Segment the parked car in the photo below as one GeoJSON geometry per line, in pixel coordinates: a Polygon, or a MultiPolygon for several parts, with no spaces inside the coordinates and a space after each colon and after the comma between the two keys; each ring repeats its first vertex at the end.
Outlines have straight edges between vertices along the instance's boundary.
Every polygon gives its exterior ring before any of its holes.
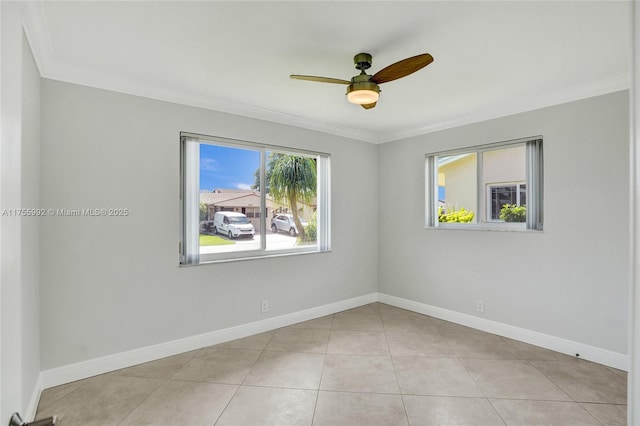
{"type": "MultiPolygon", "coordinates": [[[[298,230],[291,214],[280,214],[273,217],[271,221],[271,229],[273,233],[278,233],[276,232],[283,231],[289,233],[289,235],[294,236],[298,235],[298,230]]],[[[300,218],[300,221],[303,227],[307,227],[308,222],[300,218]]]]}
{"type": "Polygon", "coordinates": [[[255,230],[253,225],[247,217],[242,213],[226,211],[221,211],[214,214],[213,229],[213,234],[222,234],[227,236],[231,239],[241,237],[246,237],[253,238],[255,234],[255,230]]]}

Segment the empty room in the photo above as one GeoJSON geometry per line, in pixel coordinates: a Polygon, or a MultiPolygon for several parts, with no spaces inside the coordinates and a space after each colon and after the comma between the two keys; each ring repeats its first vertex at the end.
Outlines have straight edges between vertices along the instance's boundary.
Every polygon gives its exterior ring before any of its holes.
{"type": "Polygon", "coordinates": [[[639,196],[637,127],[639,10],[633,1],[0,1],[0,212],[0,425],[248,425],[640,425],[639,196]]]}

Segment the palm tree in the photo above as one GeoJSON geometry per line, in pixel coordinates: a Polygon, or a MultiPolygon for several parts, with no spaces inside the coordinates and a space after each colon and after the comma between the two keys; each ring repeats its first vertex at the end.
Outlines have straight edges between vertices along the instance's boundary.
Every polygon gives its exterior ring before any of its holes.
{"type": "Polygon", "coordinates": [[[278,202],[285,201],[289,206],[301,240],[305,241],[305,231],[301,223],[298,213],[298,202],[309,204],[316,193],[317,188],[316,169],[316,161],[312,158],[276,153],[272,153],[270,161],[271,169],[271,174],[269,179],[270,193],[273,198],[278,202]]]}

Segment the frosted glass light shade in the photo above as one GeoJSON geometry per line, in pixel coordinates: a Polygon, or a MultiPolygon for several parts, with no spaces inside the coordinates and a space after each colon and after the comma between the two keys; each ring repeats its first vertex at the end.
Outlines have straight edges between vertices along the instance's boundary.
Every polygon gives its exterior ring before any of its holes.
{"type": "Polygon", "coordinates": [[[375,91],[371,90],[355,90],[348,93],[347,96],[348,100],[352,103],[361,105],[366,104],[377,102],[379,98],[379,93],[375,91]]]}
{"type": "MultiPolygon", "coordinates": [[[[374,103],[378,101],[380,90],[378,84],[368,81],[354,81],[347,87],[347,97],[348,101],[355,104],[364,105],[374,103]]],[[[365,74],[364,78],[369,78],[365,74]]],[[[362,77],[360,75],[354,78],[362,77]]]]}

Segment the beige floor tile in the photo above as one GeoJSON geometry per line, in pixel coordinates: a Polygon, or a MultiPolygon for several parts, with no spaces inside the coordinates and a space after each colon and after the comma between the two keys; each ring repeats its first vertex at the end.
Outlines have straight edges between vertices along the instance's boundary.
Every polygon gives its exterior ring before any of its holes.
{"type": "Polygon", "coordinates": [[[483,394],[459,360],[447,358],[428,358],[394,357],[393,361],[402,394],[443,396],[483,397],[483,394]]]}
{"type": "Polygon", "coordinates": [[[114,375],[151,378],[160,379],[168,379],[178,370],[183,367],[186,363],[194,357],[198,351],[192,351],[186,353],[180,354],[141,364],[113,372],[114,375]]]}
{"type": "Polygon", "coordinates": [[[115,425],[123,419],[163,384],[165,380],[109,375],[104,375],[97,377],[65,396],[62,400],[39,413],[38,418],[44,418],[54,415],[58,416],[57,426],[96,426],[115,425]]]}
{"type": "Polygon", "coordinates": [[[622,377],[625,378],[626,381],[628,374],[626,371],[621,370],[611,367],[607,367],[609,370],[622,377]]]}
{"type": "Polygon", "coordinates": [[[217,383],[228,384],[240,384],[246,376],[260,355],[261,351],[238,349],[227,349],[212,347],[200,351],[183,367],[172,376],[172,379],[177,380],[217,383]]]}
{"type": "Polygon", "coordinates": [[[605,426],[627,426],[627,405],[598,404],[592,403],[580,403],[580,405],[605,426]]]}
{"type": "Polygon", "coordinates": [[[426,316],[414,313],[407,313],[409,314],[386,313],[386,312],[381,314],[383,324],[385,331],[396,331],[405,332],[409,331],[416,332],[427,332],[436,335],[440,335],[437,328],[431,318],[426,316]]]}
{"type": "Polygon", "coordinates": [[[492,398],[505,398],[562,401],[571,401],[570,397],[551,381],[526,361],[510,360],[460,360],[487,397],[492,398]]]}
{"type": "Polygon", "coordinates": [[[588,402],[603,403],[626,404],[627,400],[627,382],[625,378],[613,372],[608,367],[582,360],[578,362],[567,362],[535,361],[530,363],[534,366],[562,389],[576,402],[588,402]]]}
{"type": "Polygon", "coordinates": [[[515,348],[508,344],[505,339],[499,336],[478,331],[469,331],[462,329],[454,331],[443,331],[439,328],[440,331],[456,357],[468,359],[521,359],[515,348]]]}
{"type": "Polygon", "coordinates": [[[504,339],[504,341],[512,347],[521,359],[531,361],[578,361],[579,359],[569,355],[525,343],[510,339],[504,339]]]}
{"type": "Polygon", "coordinates": [[[37,410],[38,414],[58,402],[77,389],[95,379],[96,377],[89,378],[73,382],[50,388],[44,390],[41,394],[37,410]]]}
{"type": "Polygon", "coordinates": [[[294,388],[299,389],[309,389],[318,390],[321,378],[325,355],[312,353],[272,352],[264,351],[249,373],[243,383],[245,385],[294,388]]]}
{"type": "Polygon", "coordinates": [[[383,325],[379,314],[363,314],[342,313],[334,315],[332,330],[348,330],[383,331],[383,325]]]}
{"type": "Polygon", "coordinates": [[[411,426],[441,426],[445,425],[450,426],[504,426],[505,424],[492,406],[486,398],[468,398],[450,397],[416,396],[404,395],[403,398],[409,422],[411,426]]]}
{"type": "Polygon", "coordinates": [[[275,330],[247,337],[216,345],[217,348],[234,349],[242,349],[263,350],[267,345],[275,334],[275,330]]]}
{"type": "Polygon", "coordinates": [[[380,312],[378,303],[370,303],[372,304],[362,305],[362,306],[346,310],[340,313],[355,314],[379,314],[380,312]]]}
{"type": "Polygon", "coordinates": [[[286,327],[287,328],[298,328],[319,329],[330,330],[332,325],[333,319],[333,314],[328,316],[322,317],[315,319],[303,322],[286,327]]]}
{"type": "Polygon", "coordinates": [[[178,424],[197,426],[209,426],[214,424],[238,389],[238,385],[225,385],[219,384],[173,381],[168,381],[148,398],[120,423],[123,426],[174,426],[178,424]]]}
{"type": "Polygon", "coordinates": [[[326,353],[330,334],[330,330],[314,329],[287,329],[280,329],[273,337],[267,346],[265,350],[272,351],[307,352],[316,353],[326,353]]]}
{"type": "Polygon", "coordinates": [[[490,399],[491,403],[508,426],[576,426],[599,425],[599,422],[577,404],[573,402],[543,401],[519,400],[502,400],[490,399]]]}
{"type": "Polygon", "coordinates": [[[241,386],[215,426],[253,426],[270,425],[274,426],[289,425],[311,425],[318,391],[293,389],[269,388],[241,386]]]}
{"type": "Polygon", "coordinates": [[[325,390],[379,393],[392,393],[399,394],[399,389],[391,358],[385,357],[358,355],[343,355],[327,354],[325,362],[320,389],[325,390]]]}
{"type": "Polygon", "coordinates": [[[466,333],[471,333],[476,332],[483,333],[479,331],[469,327],[436,318],[431,318],[432,321],[443,335],[449,334],[466,333]]]}
{"type": "Polygon", "coordinates": [[[413,312],[405,309],[390,305],[382,303],[378,303],[378,308],[381,315],[387,313],[391,313],[400,314],[404,313],[409,314],[416,314],[413,312]]]}
{"type": "Polygon", "coordinates": [[[437,333],[433,333],[421,331],[387,331],[386,334],[388,344],[392,356],[417,357],[452,357],[452,351],[446,341],[437,333]]]}
{"type": "Polygon", "coordinates": [[[407,426],[408,422],[400,395],[387,395],[375,394],[321,391],[319,394],[313,424],[315,426],[348,426],[363,425],[372,426],[383,425],[388,426],[402,425],[407,426]]]}
{"type": "Polygon", "coordinates": [[[389,356],[390,354],[385,334],[380,331],[366,331],[344,330],[332,330],[331,333],[327,352],[335,354],[373,355],[378,356],[389,356]]]}

